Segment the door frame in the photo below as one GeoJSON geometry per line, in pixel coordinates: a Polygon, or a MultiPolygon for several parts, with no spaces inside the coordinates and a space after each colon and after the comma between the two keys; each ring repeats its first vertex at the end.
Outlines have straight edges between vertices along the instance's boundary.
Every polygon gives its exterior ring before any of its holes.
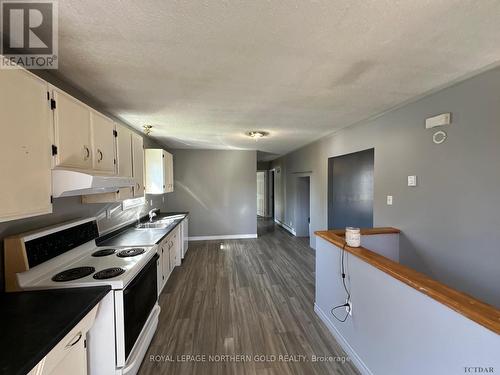
{"type": "Polygon", "coordinates": [[[305,237],[311,237],[311,220],[310,222],[311,214],[311,184],[312,178],[311,174],[302,174],[297,176],[295,181],[296,185],[295,204],[295,216],[294,221],[295,219],[295,228],[296,236],[305,237]],[[300,201],[300,196],[298,195],[302,192],[299,189],[299,179],[307,179],[308,189],[308,195],[307,199],[308,207],[308,217],[307,219],[308,223],[307,236],[302,235],[302,232],[299,232],[299,217],[297,213],[299,209],[300,201]]]}
{"type": "Polygon", "coordinates": [[[278,170],[280,174],[282,172],[282,168],[278,166],[271,169],[270,168],[270,172],[272,172],[272,185],[273,183],[272,192],[272,206],[273,210],[272,215],[273,220],[278,223],[282,223],[281,222],[276,216],[276,203],[277,191],[276,176],[278,172],[278,170]]]}

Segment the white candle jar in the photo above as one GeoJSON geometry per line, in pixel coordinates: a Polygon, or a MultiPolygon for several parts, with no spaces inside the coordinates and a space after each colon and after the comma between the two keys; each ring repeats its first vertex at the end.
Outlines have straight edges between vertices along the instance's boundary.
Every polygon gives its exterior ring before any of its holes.
{"type": "Polygon", "coordinates": [[[361,239],[360,230],[359,228],[347,227],[346,230],[345,237],[347,245],[351,247],[360,247],[361,243],[361,239]]]}

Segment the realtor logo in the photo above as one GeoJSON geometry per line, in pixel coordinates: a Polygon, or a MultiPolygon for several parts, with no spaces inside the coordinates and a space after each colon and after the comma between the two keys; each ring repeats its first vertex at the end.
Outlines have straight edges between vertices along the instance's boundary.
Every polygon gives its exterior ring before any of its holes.
{"type": "Polygon", "coordinates": [[[1,15],[0,19],[2,35],[0,39],[0,68],[7,69],[22,67],[29,69],[57,69],[58,40],[57,35],[58,30],[57,7],[57,1],[41,0],[27,0],[23,1],[11,0],[0,0],[1,15]]]}

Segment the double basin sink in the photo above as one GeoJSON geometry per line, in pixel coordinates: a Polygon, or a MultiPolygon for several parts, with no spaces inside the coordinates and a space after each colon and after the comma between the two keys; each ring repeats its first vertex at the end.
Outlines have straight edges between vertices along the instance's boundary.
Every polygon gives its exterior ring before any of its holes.
{"type": "Polygon", "coordinates": [[[140,224],[136,225],[136,229],[164,229],[168,227],[173,224],[176,220],[181,219],[185,216],[181,215],[172,215],[174,216],[170,216],[163,218],[158,219],[154,221],[150,222],[138,223],[140,224]]]}

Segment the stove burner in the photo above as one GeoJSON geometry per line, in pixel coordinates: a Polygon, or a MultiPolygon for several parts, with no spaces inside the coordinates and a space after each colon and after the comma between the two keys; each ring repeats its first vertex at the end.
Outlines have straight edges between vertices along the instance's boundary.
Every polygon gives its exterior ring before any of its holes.
{"type": "Polygon", "coordinates": [[[125,271],[124,269],[117,267],[113,267],[115,268],[109,268],[102,270],[98,272],[93,275],[93,278],[99,280],[112,278],[120,275],[124,273],[125,271]]]}
{"type": "Polygon", "coordinates": [[[119,257],[131,257],[139,255],[145,252],[145,249],[141,248],[129,248],[131,249],[126,249],[121,251],[116,255],[119,257]]]}
{"type": "Polygon", "coordinates": [[[110,249],[105,249],[99,250],[93,253],[92,254],[93,257],[102,257],[111,255],[115,253],[116,251],[115,249],[109,248],[110,249]]]}
{"type": "Polygon", "coordinates": [[[96,271],[94,267],[76,267],[78,268],[74,268],[63,271],[59,273],[52,277],[52,280],[56,282],[63,282],[70,281],[82,278],[91,274],[96,271]]]}

